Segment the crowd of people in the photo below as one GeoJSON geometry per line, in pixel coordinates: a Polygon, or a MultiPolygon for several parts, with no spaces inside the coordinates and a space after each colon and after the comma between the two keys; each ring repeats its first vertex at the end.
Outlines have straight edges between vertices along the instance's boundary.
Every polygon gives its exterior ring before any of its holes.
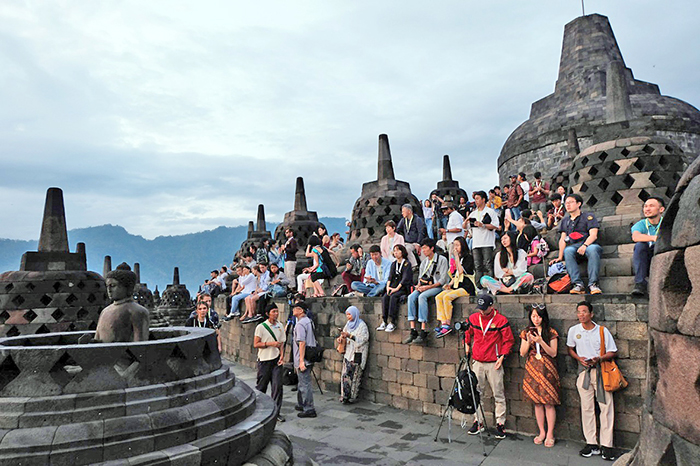
{"type": "MultiPolygon", "coordinates": [[[[403,205],[398,223],[391,219],[384,224],[386,234],[365,252],[361,244],[351,244],[346,253],[343,239],[338,233],[329,236],[323,225],[309,238],[304,255],[311,264],[296,273],[300,247],[291,229],[286,229],[284,245],[269,239],[248,249],[235,264],[211,272],[211,277],[199,288],[197,308],[186,324],[217,328],[219,319],[211,308],[211,297],[224,293],[227,297],[227,321],[239,316],[243,324],[257,322],[254,347],[258,349],[258,389],[264,391],[270,383],[274,400],[281,404],[281,377],[287,328],[293,328],[292,359],[298,378],[298,417],[316,417],[311,386],[311,363],[306,357],[307,348],[316,346],[314,329],[304,297],[325,297],[324,283],[339,273],[343,281],[331,294],[374,297],[382,299],[382,320],[376,331],[393,332],[397,329],[400,305],[407,302],[409,333],[403,344],[423,344],[430,338],[428,308],[433,299],[437,310],[434,338],[442,338],[454,331],[452,320],[453,300],[466,296],[477,296],[477,311],[469,316],[464,342],[480,387],[490,386],[495,398],[496,437],[504,438],[506,405],[502,365],[515,343],[508,319],[494,308],[494,295],[530,292],[537,281],[559,273],[569,275],[572,294],[602,294],[599,283],[602,248],[598,243],[600,225],[594,213],[583,209],[583,199],[563,186],[553,188],[536,173],[532,182],[521,172],[505,186],[472,193],[472,201],[463,196],[455,202],[433,194],[423,202],[423,216],[416,215],[411,204],[403,205]],[[297,293],[292,307],[294,319],[285,326],[279,322],[279,312],[270,298],[286,296],[297,293]],[[556,256],[548,258],[549,246],[544,237],[549,230],[558,233],[556,256]],[[581,261],[587,261],[587,284],[578,269],[581,261]]],[[[566,340],[569,355],[577,362],[579,373],[576,384],[580,396],[583,429],[587,444],[580,455],[602,454],[604,459],[613,459],[612,434],[614,415],[612,395],[601,388],[599,361],[614,359],[617,349],[610,332],[593,322],[593,305],[583,300],[575,307],[579,323],[569,329],[566,340]],[[595,404],[600,412],[599,443],[596,439],[595,404]],[[606,351],[600,354],[602,341],[606,351]]],[[[545,304],[535,304],[529,316],[530,325],[520,332],[520,355],[527,359],[522,385],[525,396],[534,403],[539,432],[533,442],[549,447],[554,445],[555,406],[560,404],[560,383],[556,365],[558,334],[550,325],[545,304]]],[[[357,397],[366,362],[370,331],[353,305],[346,310],[347,323],[335,341],[343,356],[340,400],[351,404],[357,397]]],[[[645,295],[651,257],[664,210],[664,199],[650,196],[643,205],[644,218],[632,226],[631,237],[634,244],[635,295],[645,295]]],[[[483,420],[477,417],[468,433],[477,435],[483,428],[483,420]]]]}

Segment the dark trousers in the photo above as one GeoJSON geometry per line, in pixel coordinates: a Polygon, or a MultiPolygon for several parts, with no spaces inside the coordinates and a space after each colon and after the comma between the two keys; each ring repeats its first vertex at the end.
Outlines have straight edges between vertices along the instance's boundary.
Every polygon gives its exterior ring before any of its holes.
{"type": "Polygon", "coordinates": [[[479,286],[482,276],[494,276],[494,248],[490,247],[478,247],[472,249],[472,253],[474,262],[475,278],[475,283],[479,286]]]}
{"type": "Polygon", "coordinates": [[[635,275],[635,284],[646,284],[649,275],[650,265],[654,252],[654,246],[649,246],[648,242],[637,242],[634,247],[633,264],[635,275]]]}
{"type": "Polygon", "coordinates": [[[347,286],[348,292],[352,291],[351,284],[355,281],[362,281],[362,277],[358,275],[353,274],[346,270],[346,271],[342,272],[341,276],[346,286],[347,286]]]}
{"type": "Polygon", "coordinates": [[[383,311],[383,321],[388,324],[390,318],[395,325],[398,321],[398,313],[401,299],[408,294],[402,287],[400,290],[390,295],[386,294],[382,297],[383,311]]]}
{"type": "Polygon", "coordinates": [[[283,387],[282,380],[283,370],[283,366],[278,365],[279,356],[275,359],[267,361],[258,361],[257,366],[257,376],[256,389],[264,393],[266,393],[268,385],[271,383],[271,396],[277,406],[278,412],[282,405],[283,387]]]}

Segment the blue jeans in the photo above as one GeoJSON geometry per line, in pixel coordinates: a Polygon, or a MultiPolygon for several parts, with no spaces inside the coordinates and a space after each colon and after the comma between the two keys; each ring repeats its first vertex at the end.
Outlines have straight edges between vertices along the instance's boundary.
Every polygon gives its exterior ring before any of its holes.
{"type": "Polygon", "coordinates": [[[418,314],[418,321],[422,323],[428,321],[428,299],[434,297],[442,291],[442,287],[435,287],[421,293],[417,290],[411,293],[408,298],[408,321],[416,321],[416,314],[418,314]]]}
{"type": "Polygon", "coordinates": [[[517,220],[522,216],[521,212],[520,207],[512,207],[511,209],[510,207],[511,216],[513,220],[517,220]]]}
{"type": "MultiPolygon", "coordinates": [[[[602,247],[595,243],[587,247],[585,253],[587,260],[588,279],[589,285],[598,283],[598,279],[602,252],[602,247]]],[[[577,250],[584,242],[578,242],[565,248],[564,252],[564,256],[567,272],[569,274],[572,284],[579,284],[583,285],[577,261],[577,250]]]]}
{"type": "Polygon", "coordinates": [[[358,281],[354,281],[351,285],[352,290],[357,291],[366,295],[369,297],[375,297],[379,296],[385,292],[387,282],[385,281],[381,282],[377,284],[367,284],[363,282],[358,281]]]}
{"type": "Polygon", "coordinates": [[[231,306],[231,313],[239,313],[239,305],[240,301],[242,301],[251,294],[249,293],[241,293],[232,297],[231,306]]]}
{"type": "Polygon", "coordinates": [[[646,242],[637,242],[634,247],[633,264],[635,275],[635,284],[646,284],[649,274],[650,265],[654,252],[654,246],[646,242]]]}
{"type": "Polygon", "coordinates": [[[434,237],[432,225],[433,223],[433,219],[431,218],[429,219],[425,219],[425,223],[429,238],[433,239],[434,237]]]}
{"type": "Polygon", "coordinates": [[[269,286],[269,291],[272,297],[285,297],[286,295],[286,287],[284,287],[278,284],[274,284],[269,286]]]}
{"type": "Polygon", "coordinates": [[[303,412],[313,412],[315,411],[313,399],[312,374],[311,373],[313,366],[308,364],[306,370],[302,372],[298,367],[296,370],[298,378],[297,404],[303,408],[303,412]]]}

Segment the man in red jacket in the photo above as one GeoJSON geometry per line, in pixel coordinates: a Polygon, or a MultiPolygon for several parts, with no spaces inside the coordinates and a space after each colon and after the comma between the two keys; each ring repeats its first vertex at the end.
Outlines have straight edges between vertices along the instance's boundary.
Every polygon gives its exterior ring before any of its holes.
{"type": "MultiPolygon", "coordinates": [[[[493,298],[487,294],[482,294],[477,297],[477,312],[472,313],[467,320],[469,324],[465,333],[465,352],[468,357],[471,349],[473,361],[472,369],[476,375],[482,394],[487,380],[493,392],[495,404],[496,432],[495,437],[501,439],[506,437],[504,426],[506,419],[506,402],[503,378],[503,361],[513,347],[514,339],[508,320],[493,307],[493,298]]],[[[474,424],[468,432],[471,436],[478,434],[484,430],[483,420],[480,422],[476,412],[474,424]]]]}

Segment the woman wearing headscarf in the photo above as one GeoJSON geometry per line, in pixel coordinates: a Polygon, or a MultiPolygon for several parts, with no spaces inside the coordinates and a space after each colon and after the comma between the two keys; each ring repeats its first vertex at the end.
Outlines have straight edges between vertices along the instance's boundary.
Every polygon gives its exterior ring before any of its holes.
{"type": "Polygon", "coordinates": [[[350,306],[346,311],[347,322],[340,335],[336,340],[337,346],[345,346],[343,362],[343,368],[341,380],[341,394],[340,401],[345,404],[356,401],[358,395],[363,371],[367,362],[369,337],[369,332],[366,323],[359,317],[360,313],[358,308],[354,306],[350,306]]]}

